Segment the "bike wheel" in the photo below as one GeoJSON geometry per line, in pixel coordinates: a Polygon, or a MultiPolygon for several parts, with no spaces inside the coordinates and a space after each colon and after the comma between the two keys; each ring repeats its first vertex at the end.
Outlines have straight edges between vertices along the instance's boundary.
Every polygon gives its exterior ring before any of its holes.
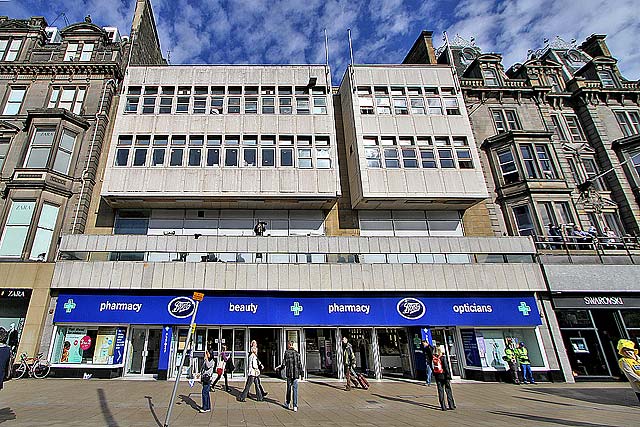
{"type": "Polygon", "coordinates": [[[14,371],[14,378],[19,379],[23,378],[27,371],[27,366],[23,363],[24,364],[20,364],[14,371]]]}
{"type": "Polygon", "coordinates": [[[49,374],[50,370],[50,366],[49,362],[38,362],[33,368],[33,374],[35,378],[40,378],[38,379],[44,378],[49,374]]]}

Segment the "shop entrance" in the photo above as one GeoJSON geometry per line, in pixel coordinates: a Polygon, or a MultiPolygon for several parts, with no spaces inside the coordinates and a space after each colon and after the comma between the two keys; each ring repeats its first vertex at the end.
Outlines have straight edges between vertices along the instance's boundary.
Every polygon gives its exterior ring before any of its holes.
{"type": "Polygon", "coordinates": [[[458,349],[456,332],[455,328],[432,328],[432,343],[433,347],[442,349],[447,357],[449,364],[451,375],[454,377],[460,377],[462,372],[459,361],[458,354],[458,349]]]}
{"type": "Polygon", "coordinates": [[[626,334],[622,332],[624,330],[617,310],[595,309],[591,312],[598,336],[603,347],[605,357],[611,373],[614,376],[622,375],[617,367],[618,362],[617,347],[617,343],[620,338],[626,338],[626,334]]]}
{"type": "Polygon", "coordinates": [[[160,350],[160,345],[162,333],[162,329],[154,329],[143,327],[132,327],[131,332],[127,356],[126,375],[141,375],[152,376],[157,375],[160,350]]]}
{"type": "Polygon", "coordinates": [[[412,369],[411,344],[408,340],[407,331],[405,328],[380,328],[376,329],[379,349],[381,373],[383,377],[409,378],[413,378],[412,369]]]}
{"type": "Polygon", "coordinates": [[[265,368],[261,371],[261,375],[272,377],[277,377],[278,375],[275,369],[280,363],[284,351],[281,345],[281,340],[282,328],[251,328],[249,331],[249,340],[250,344],[254,339],[257,343],[258,349],[258,358],[265,368]]]}
{"type": "MultiPolygon", "coordinates": [[[[356,370],[371,378],[376,378],[375,366],[374,345],[373,341],[376,337],[372,333],[372,329],[366,328],[351,328],[349,329],[341,329],[340,331],[341,337],[346,337],[351,344],[355,355],[356,363],[356,370]]],[[[342,342],[339,347],[342,352],[342,342]]]]}

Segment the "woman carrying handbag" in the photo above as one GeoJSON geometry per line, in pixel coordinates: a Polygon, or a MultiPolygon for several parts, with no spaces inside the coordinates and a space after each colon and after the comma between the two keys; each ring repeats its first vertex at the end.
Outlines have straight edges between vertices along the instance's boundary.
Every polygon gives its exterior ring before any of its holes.
{"type": "Polygon", "coordinates": [[[202,384],[202,406],[199,411],[202,413],[211,411],[211,401],[210,394],[211,382],[215,366],[215,362],[209,350],[206,350],[200,379],[202,384]]]}

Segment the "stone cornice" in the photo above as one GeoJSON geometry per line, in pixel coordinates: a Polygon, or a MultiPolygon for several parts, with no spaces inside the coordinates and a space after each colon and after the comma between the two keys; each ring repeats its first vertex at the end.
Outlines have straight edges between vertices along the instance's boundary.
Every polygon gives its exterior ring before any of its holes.
{"type": "Polygon", "coordinates": [[[25,124],[25,128],[29,127],[32,120],[39,118],[59,118],[72,123],[86,130],[90,127],[90,123],[84,118],[65,109],[57,108],[42,108],[38,109],[32,109],[28,110],[25,124]]]}
{"type": "Polygon", "coordinates": [[[77,62],[61,63],[35,63],[31,62],[27,63],[0,63],[0,74],[18,76],[23,75],[27,75],[32,77],[40,75],[50,75],[54,76],[59,75],[88,75],[86,76],[101,75],[122,79],[123,73],[120,65],[115,62],[109,62],[99,63],[93,62],[81,63],[77,62]]]}

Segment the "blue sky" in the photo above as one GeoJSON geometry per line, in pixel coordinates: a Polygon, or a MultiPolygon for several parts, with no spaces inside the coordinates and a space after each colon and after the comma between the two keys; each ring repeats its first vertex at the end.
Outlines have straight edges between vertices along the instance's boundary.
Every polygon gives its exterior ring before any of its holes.
{"type": "MultiPolygon", "coordinates": [[[[640,5],[638,0],[504,0],[267,0],[152,0],[164,57],[170,52],[171,64],[201,63],[324,63],[324,28],[328,30],[330,57],[334,83],[339,82],[349,61],[347,28],[352,28],[355,63],[396,63],[401,61],[423,28],[434,32],[435,47],[442,45],[442,31],[446,29],[452,39],[456,33],[467,39],[473,37],[484,52],[503,53],[505,69],[514,63],[526,60],[527,50],[542,47],[544,38],[554,38],[557,34],[566,40],[577,39],[579,44],[591,33],[603,33],[626,78],[636,80],[640,78],[640,50],[637,46],[636,35],[640,33],[640,5]]],[[[89,13],[96,24],[118,26],[123,34],[129,33],[135,0],[10,0],[0,3],[0,14],[16,18],[44,15],[50,23],[63,11],[71,22],[81,21],[89,13]]],[[[64,26],[63,18],[59,18],[55,25],[64,26]]]]}

